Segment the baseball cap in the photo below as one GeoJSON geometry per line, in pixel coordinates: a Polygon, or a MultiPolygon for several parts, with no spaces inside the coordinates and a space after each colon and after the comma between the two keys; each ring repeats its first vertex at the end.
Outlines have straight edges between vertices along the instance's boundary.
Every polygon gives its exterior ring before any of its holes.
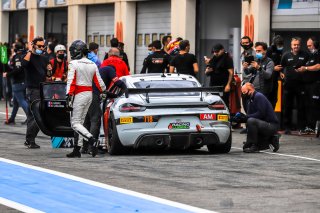
{"type": "Polygon", "coordinates": [[[223,49],[224,49],[223,45],[219,43],[217,44],[215,44],[212,49],[212,53],[219,51],[223,49]]]}

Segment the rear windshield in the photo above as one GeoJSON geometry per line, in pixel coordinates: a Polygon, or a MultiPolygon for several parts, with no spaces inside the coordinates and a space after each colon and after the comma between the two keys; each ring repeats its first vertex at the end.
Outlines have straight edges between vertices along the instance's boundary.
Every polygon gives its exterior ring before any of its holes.
{"type": "MultiPolygon", "coordinates": [[[[198,87],[198,85],[195,81],[181,80],[175,80],[177,81],[169,80],[156,80],[154,81],[142,81],[134,83],[135,87],[138,88],[183,88],[198,87]]],[[[152,97],[171,96],[199,96],[200,94],[200,92],[172,92],[168,93],[150,93],[149,96],[152,97]]]]}
{"type": "Polygon", "coordinates": [[[65,99],[66,95],[66,84],[64,83],[54,83],[52,84],[44,84],[42,89],[43,99],[52,99],[50,100],[59,99],[65,99]]]}

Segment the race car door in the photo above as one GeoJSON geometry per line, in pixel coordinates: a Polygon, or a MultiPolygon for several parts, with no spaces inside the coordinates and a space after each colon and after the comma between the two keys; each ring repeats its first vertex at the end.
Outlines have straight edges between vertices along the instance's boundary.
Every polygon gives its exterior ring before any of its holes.
{"type": "Polygon", "coordinates": [[[40,100],[34,101],[31,105],[31,110],[34,116],[36,122],[41,131],[45,134],[49,136],[64,137],[74,137],[74,132],[70,123],[70,112],[67,111],[66,106],[66,82],[47,82],[40,85],[40,100]]]}

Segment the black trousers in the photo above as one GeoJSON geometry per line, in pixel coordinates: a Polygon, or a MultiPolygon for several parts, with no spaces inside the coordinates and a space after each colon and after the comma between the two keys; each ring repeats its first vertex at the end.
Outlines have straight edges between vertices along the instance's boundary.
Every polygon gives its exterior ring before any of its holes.
{"type": "Polygon", "coordinates": [[[269,138],[271,141],[271,139],[277,132],[279,128],[279,124],[273,123],[269,123],[265,121],[254,118],[249,118],[247,121],[247,139],[246,144],[250,146],[254,144],[258,147],[264,147],[265,143],[269,142],[269,138]]]}
{"type": "Polygon", "coordinates": [[[34,143],[35,141],[35,139],[39,131],[39,127],[37,125],[33,115],[31,112],[31,106],[32,102],[38,99],[40,99],[40,90],[38,89],[31,89],[27,88],[26,91],[26,96],[29,106],[29,111],[27,114],[27,124],[26,137],[26,141],[28,141],[30,143],[34,143]]]}
{"type": "Polygon", "coordinates": [[[287,130],[288,129],[292,128],[292,111],[294,107],[294,101],[296,101],[297,111],[298,109],[297,121],[297,125],[298,129],[302,129],[306,126],[306,122],[305,99],[305,89],[303,84],[299,82],[289,83],[285,83],[284,88],[284,126],[287,130]]]}
{"type": "Polygon", "coordinates": [[[311,128],[314,129],[316,124],[316,121],[320,120],[320,82],[310,82],[305,84],[305,93],[306,113],[306,118],[307,122],[306,125],[311,128]]]}

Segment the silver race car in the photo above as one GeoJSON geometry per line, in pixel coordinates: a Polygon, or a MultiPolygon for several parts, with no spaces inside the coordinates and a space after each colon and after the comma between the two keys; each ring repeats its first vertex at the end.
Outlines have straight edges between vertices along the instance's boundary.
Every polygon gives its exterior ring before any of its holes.
{"type": "MultiPolygon", "coordinates": [[[[103,105],[103,130],[101,141],[105,142],[108,151],[110,155],[124,154],[129,148],[176,149],[198,149],[206,145],[210,153],[227,153],[230,151],[232,142],[229,111],[220,97],[219,94],[222,88],[205,88],[192,76],[180,74],[141,74],[137,75],[125,76],[120,79],[126,83],[128,89],[121,97],[114,99],[108,99],[103,105]]],[[[73,137],[73,131],[70,126],[69,114],[66,110],[65,93],[65,83],[57,83],[45,83],[41,85],[41,99],[32,104],[32,110],[36,121],[42,132],[50,136],[73,137]]]]}

